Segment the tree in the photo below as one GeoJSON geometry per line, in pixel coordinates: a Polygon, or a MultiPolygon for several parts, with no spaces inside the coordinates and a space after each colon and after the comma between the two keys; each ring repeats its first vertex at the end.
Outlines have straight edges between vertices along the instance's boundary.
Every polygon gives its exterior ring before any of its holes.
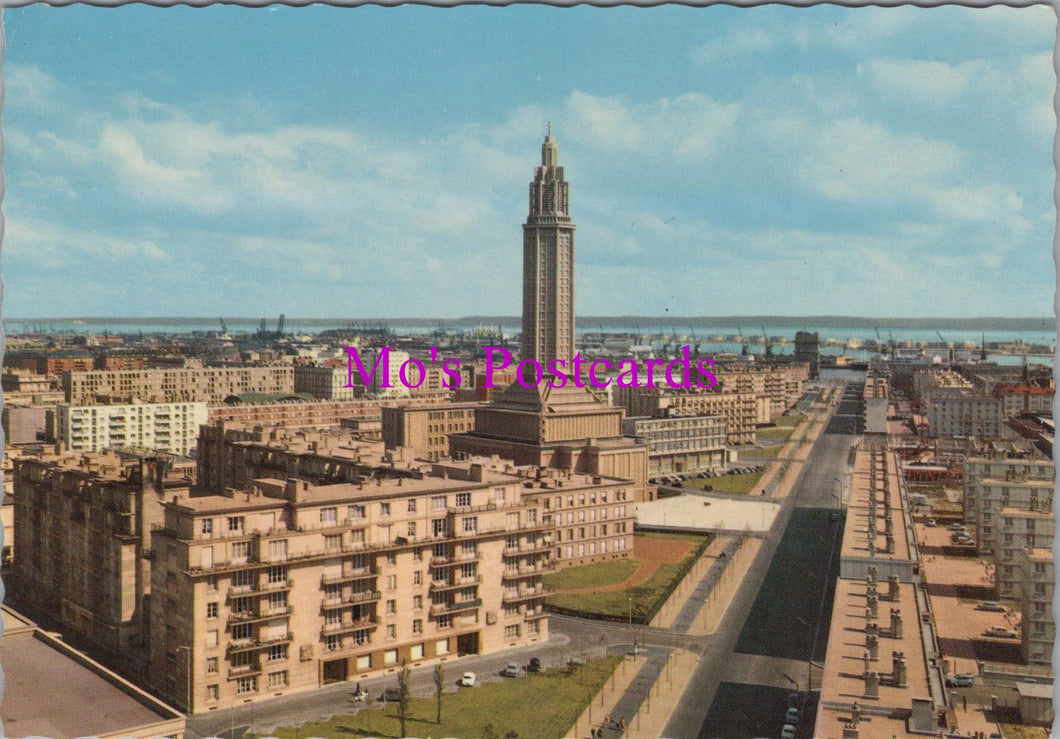
{"type": "Polygon", "coordinates": [[[492,723],[487,723],[484,728],[482,735],[482,739],[499,739],[496,731],[492,723]]]}
{"type": "Polygon", "coordinates": [[[445,682],[444,671],[441,664],[436,664],[434,672],[434,682],[436,690],[436,723],[441,724],[442,698],[443,689],[445,682]]]}
{"type": "Polygon", "coordinates": [[[411,695],[410,678],[410,669],[405,662],[398,676],[398,715],[400,723],[401,735],[403,737],[408,736],[406,729],[406,723],[411,695]]]}

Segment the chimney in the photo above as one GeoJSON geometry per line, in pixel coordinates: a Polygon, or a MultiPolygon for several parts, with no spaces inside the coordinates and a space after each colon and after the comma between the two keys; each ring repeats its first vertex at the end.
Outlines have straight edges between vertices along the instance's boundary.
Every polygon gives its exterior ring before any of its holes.
{"type": "Polygon", "coordinates": [[[892,651],[892,681],[894,686],[903,687],[907,686],[907,675],[906,660],[904,656],[904,652],[896,651],[892,651]]]}
{"type": "MultiPolygon", "coordinates": [[[[892,602],[897,602],[899,599],[899,578],[895,575],[893,575],[888,578],[888,600],[892,602]]],[[[889,537],[889,541],[893,544],[893,537],[889,537]]]]}
{"type": "Polygon", "coordinates": [[[867,599],[868,606],[867,611],[868,616],[872,618],[876,618],[878,614],[878,596],[874,594],[870,594],[867,599]]]}
{"type": "Polygon", "coordinates": [[[893,639],[902,639],[902,620],[899,609],[890,609],[891,622],[890,635],[893,639]]]}
{"type": "Polygon", "coordinates": [[[879,698],[879,674],[876,672],[869,672],[866,676],[865,696],[869,698],[879,698]]]}
{"type": "Polygon", "coordinates": [[[872,660],[878,659],[879,642],[877,636],[873,634],[868,634],[866,637],[866,646],[872,660]]]}

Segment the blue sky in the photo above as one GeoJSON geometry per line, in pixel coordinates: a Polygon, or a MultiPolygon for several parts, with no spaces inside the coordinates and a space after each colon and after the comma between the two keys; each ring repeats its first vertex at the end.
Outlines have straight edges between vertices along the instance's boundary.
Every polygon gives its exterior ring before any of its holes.
{"type": "Polygon", "coordinates": [[[577,311],[583,315],[847,314],[881,316],[1041,316],[1053,313],[1053,49],[1057,19],[1052,9],[761,7],[560,9],[540,6],[435,8],[104,8],[35,6],[4,10],[5,233],[2,256],[5,316],[262,316],[379,317],[519,314],[522,231],[528,183],[551,119],[569,181],[577,238],[577,311]]]}

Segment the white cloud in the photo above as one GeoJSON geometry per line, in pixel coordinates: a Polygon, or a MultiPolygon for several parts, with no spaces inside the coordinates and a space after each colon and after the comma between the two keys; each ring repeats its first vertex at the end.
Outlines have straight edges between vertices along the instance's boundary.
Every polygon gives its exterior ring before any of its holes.
{"type": "Polygon", "coordinates": [[[858,66],[859,75],[864,74],[878,87],[888,93],[922,104],[927,103],[940,107],[953,98],[965,93],[977,79],[995,72],[979,59],[954,65],[945,62],[914,59],[872,59],[858,66]]]}

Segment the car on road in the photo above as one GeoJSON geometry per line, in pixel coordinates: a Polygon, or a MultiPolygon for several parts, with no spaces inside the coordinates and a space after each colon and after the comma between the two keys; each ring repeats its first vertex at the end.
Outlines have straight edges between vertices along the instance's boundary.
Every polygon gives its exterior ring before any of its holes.
{"type": "Polygon", "coordinates": [[[989,637],[1004,638],[1018,638],[1017,632],[1013,629],[1000,626],[991,626],[984,631],[984,635],[989,637]]]}
{"type": "Polygon", "coordinates": [[[528,669],[527,667],[528,672],[540,672],[542,667],[540,658],[536,657],[532,657],[529,662],[528,669]]]}
{"type": "Polygon", "coordinates": [[[794,739],[796,732],[796,727],[789,723],[783,726],[782,730],[780,735],[781,739],[794,739]]]}
{"type": "Polygon", "coordinates": [[[962,524],[954,523],[947,526],[948,530],[956,532],[961,532],[966,531],[966,526],[962,524]]]}
{"type": "Polygon", "coordinates": [[[514,662],[508,663],[506,667],[502,670],[501,675],[505,677],[518,677],[520,668],[518,664],[514,662]]]}
{"type": "Polygon", "coordinates": [[[937,525],[936,519],[932,518],[928,518],[924,524],[928,527],[936,527],[937,525]]]}
{"type": "Polygon", "coordinates": [[[476,674],[473,672],[466,672],[460,679],[458,685],[465,687],[473,687],[476,682],[476,674]]]}
{"type": "Polygon", "coordinates": [[[1006,612],[1007,608],[997,601],[982,601],[976,605],[976,610],[995,612],[1006,612]]]}
{"type": "Polygon", "coordinates": [[[384,689],[379,700],[382,702],[400,702],[400,691],[398,687],[392,686],[384,689]]]}
{"type": "Polygon", "coordinates": [[[949,687],[970,687],[974,685],[975,677],[970,673],[957,673],[946,677],[946,682],[949,687]]]}

